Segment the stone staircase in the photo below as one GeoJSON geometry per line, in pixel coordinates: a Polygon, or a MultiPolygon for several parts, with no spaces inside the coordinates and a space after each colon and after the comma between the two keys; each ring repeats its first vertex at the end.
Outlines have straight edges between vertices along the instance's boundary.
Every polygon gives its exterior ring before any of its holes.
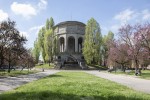
{"type": "Polygon", "coordinates": [[[82,68],[77,64],[67,64],[63,65],[64,66],[60,69],[65,70],[81,70],[82,68]]]}
{"type": "Polygon", "coordinates": [[[61,55],[61,59],[59,59],[58,63],[57,61],[56,69],[71,70],[77,70],[88,69],[88,67],[86,65],[84,60],[82,59],[80,58],[82,57],[75,55],[77,56],[73,55],[69,55],[65,54],[66,55],[61,55]]]}

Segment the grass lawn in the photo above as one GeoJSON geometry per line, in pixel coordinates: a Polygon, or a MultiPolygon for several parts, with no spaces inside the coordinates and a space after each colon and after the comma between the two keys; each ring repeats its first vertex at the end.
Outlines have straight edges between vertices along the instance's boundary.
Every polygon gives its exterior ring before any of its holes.
{"type": "Polygon", "coordinates": [[[39,68],[50,69],[54,68],[54,64],[51,63],[49,67],[49,64],[37,65],[36,64],[35,68],[39,68]]]}
{"type": "Polygon", "coordinates": [[[33,82],[22,86],[18,88],[15,90],[10,91],[0,94],[0,100],[150,100],[150,95],[135,91],[124,86],[118,84],[101,78],[82,72],[67,72],[63,71],[65,72],[60,72],[53,75],[51,75],[47,77],[33,82]]]}
{"type": "MultiPolygon", "coordinates": [[[[141,70],[142,74],[139,76],[137,76],[137,77],[150,80],[150,70],[141,70]]],[[[135,77],[135,71],[134,70],[132,71],[127,73],[121,72],[120,71],[115,73],[116,72],[112,72],[112,73],[117,74],[121,74],[130,75],[134,75],[135,77]]]]}
{"type": "Polygon", "coordinates": [[[29,70],[24,70],[20,72],[20,70],[12,70],[9,74],[6,70],[6,72],[0,72],[0,76],[5,77],[10,76],[14,77],[15,76],[22,75],[31,74],[39,72],[40,71],[32,70],[27,71],[29,70]]]}

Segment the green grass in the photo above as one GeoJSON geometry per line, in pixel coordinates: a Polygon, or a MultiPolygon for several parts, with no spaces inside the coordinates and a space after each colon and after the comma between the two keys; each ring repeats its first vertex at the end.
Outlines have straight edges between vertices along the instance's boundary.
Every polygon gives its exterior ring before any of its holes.
{"type": "Polygon", "coordinates": [[[54,64],[51,63],[49,67],[49,64],[37,65],[36,64],[35,68],[39,68],[50,69],[54,68],[54,64]]]}
{"type": "Polygon", "coordinates": [[[6,72],[0,72],[0,76],[3,77],[8,77],[9,76],[14,77],[20,75],[24,75],[31,74],[39,72],[40,71],[32,70],[28,70],[30,71],[26,70],[21,71],[19,70],[12,70],[9,74],[6,70],[6,72]]]}
{"type": "Polygon", "coordinates": [[[144,70],[143,72],[142,70],[142,75],[139,77],[145,79],[149,79],[150,81],[150,70],[144,70]]]}
{"type": "MultiPolygon", "coordinates": [[[[150,70],[141,70],[142,74],[140,76],[136,76],[143,79],[147,79],[150,80],[150,70]]],[[[126,73],[119,71],[120,72],[116,71],[118,72],[113,72],[111,73],[118,74],[122,74],[135,76],[135,71],[133,69],[133,71],[126,73]]]]}
{"type": "Polygon", "coordinates": [[[48,76],[48,77],[38,80],[28,84],[22,86],[16,89],[17,90],[10,91],[0,94],[0,100],[150,100],[150,95],[135,91],[126,87],[113,82],[82,72],[67,72],[63,71],[65,72],[60,72],[56,74],[48,76]]]}

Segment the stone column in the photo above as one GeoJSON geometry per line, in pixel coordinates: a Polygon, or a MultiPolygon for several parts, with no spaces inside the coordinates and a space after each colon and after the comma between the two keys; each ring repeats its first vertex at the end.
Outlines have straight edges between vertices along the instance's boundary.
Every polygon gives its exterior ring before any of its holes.
{"type": "Polygon", "coordinates": [[[60,44],[61,46],[60,42],[60,38],[58,38],[57,43],[58,41],[57,45],[58,49],[58,52],[61,52],[61,48],[60,44]]]}
{"type": "Polygon", "coordinates": [[[76,35],[75,40],[75,52],[78,52],[78,39],[76,35]]]}
{"type": "Polygon", "coordinates": [[[67,52],[67,34],[64,39],[64,52],[67,52]]]}

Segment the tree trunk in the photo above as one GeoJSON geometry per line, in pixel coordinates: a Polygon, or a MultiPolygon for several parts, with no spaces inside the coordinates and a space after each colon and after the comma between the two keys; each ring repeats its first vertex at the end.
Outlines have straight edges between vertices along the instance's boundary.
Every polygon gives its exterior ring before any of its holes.
{"type": "Polygon", "coordinates": [[[121,69],[124,73],[125,72],[125,68],[123,64],[121,65],[121,69]]]}
{"type": "Polygon", "coordinates": [[[28,74],[29,72],[29,59],[28,61],[28,65],[27,63],[28,69],[28,74]]]}
{"type": "Polygon", "coordinates": [[[23,68],[19,71],[22,72],[25,67],[21,67],[23,68]]]}
{"type": "Polygon", "coordinates": [[[137,75],[141,75],[141,71],[138,66],[138,60],[136,58],[135,63],[135,73],[136,77],[137,75]]]}
{"type": "Polygon", "coordinates": [[[3,49],[3,47],[0,52],[0,68],[2,66],[4,62],[3,49]]]}
{"type": "Polygon", "coordinates": [[[0,68],[2,66],[4,62],[4,58],[2,54],[1,56],[0,60],[1,58],[0,63],[0,68]]]}
{"type": "Polygon", "coordinates": [[[10,73],[10,66],[11,60],[10,62],[10,57],[11,55],[9,50],[9,57],[8,62],[9,64],[8,69],[8,73],[10,73]]]}
{"type": "Polygon", "coordinates": [[[50,67],[50,56],[49,58],[49,61],[48,62],[50,67]]]}
{"type": "Polygon", "coordinates": [[[105,57],[103,61],[103,66],[107,67],[106,66],[106,62],[105,57]]]}

